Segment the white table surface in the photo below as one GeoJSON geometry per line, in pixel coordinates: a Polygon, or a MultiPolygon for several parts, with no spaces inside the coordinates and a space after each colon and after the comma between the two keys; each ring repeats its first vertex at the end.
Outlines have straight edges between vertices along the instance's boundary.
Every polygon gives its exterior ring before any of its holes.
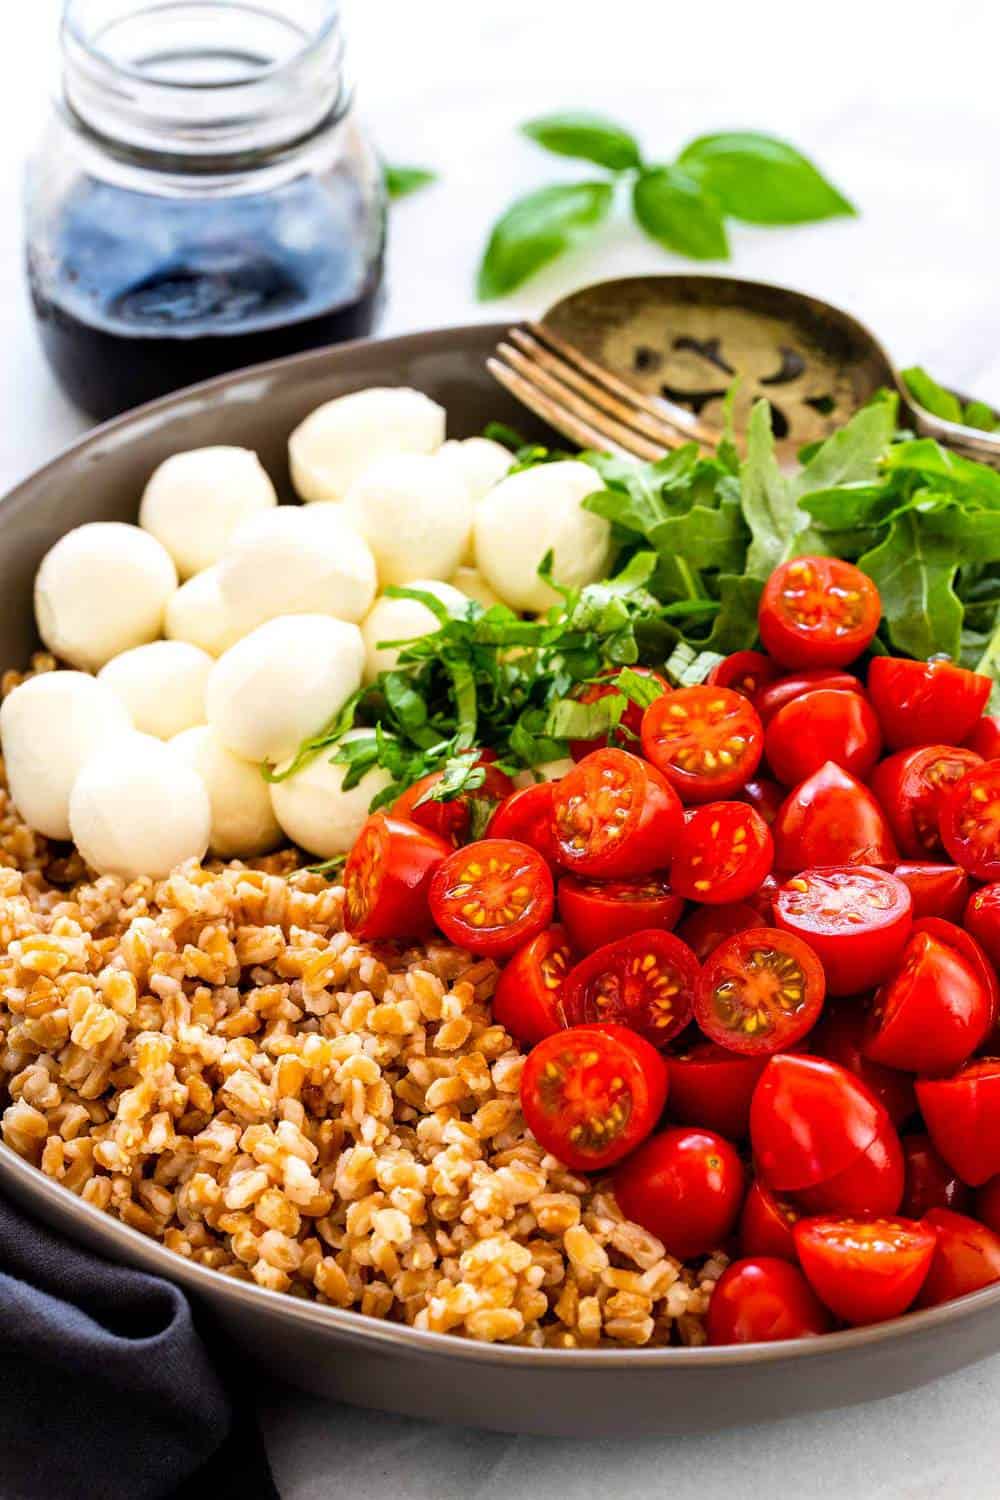
{"type": "MultiPolygon", "coordinates": [[[[1000,13],[992,0],[943,7],[912,0],[846,0],[820,7],[793,0],[718,0],[710,5],[628,0],[352,0],[352,31],[361,105],[387,159],[436,167],[442,182],[394,208],[386,332],[538,311],[563,291],[603,276],[679,266],[623,222],[505,303],[477,306],[471,293],[476,262],[490,220],[514,193],[589,169],[545,156],[514,133],[516,122],[554,108],[590,108],[616,115],[640,134],[649,156],[671,154],[694,135],[725,127],[769,129],[811,152],[862,210],[862,218],[795,230],[733,229],[734,272],[793,285],[836,301],[868,322],[902,363],[923,362],[939,377],[1000,404],[1000,301],[997,276],[1000,13]]],[[[574,1442],[507,1437],[337,1409],[280,1387],[267,1388],[260,1407],[277,1479],[286,1500],[392,1496],[396,1500],[584,1500],[613,1493],[629,1500],[791,1493],[802,1500],[993,1500],[1000,1491],[1000,1356],[921,1391],[862,1409],[682,1441],[574,1442]]],[[[85,424],[59,394],[37,350],[21,277],[19,192],[24,153],[40,118],[52,69],[57,0],[8,1],[0,160],[0,493],[82,430],[85,424]]]]}

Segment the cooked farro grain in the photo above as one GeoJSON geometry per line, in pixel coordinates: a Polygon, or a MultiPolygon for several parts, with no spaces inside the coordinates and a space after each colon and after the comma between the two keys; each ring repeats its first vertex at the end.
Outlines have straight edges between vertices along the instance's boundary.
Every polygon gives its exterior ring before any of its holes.
{"type": "Polygon", "coordinates": [[[362,947],[341,929],[343,890],[300,868],[293,850],[249,866],[185,866],[163,881],[90,878],[75,852],[52,847],[24,826],[0,789],[0,1085],[3,1143],[76,1193],[187,1258],[244,1281],[429,1329],[481,1339],[563,1347],[703,1342],[703,1318],[723,1257],[695,1269],[678,1264],[651,1234],[624,1219],[608,1189],[571,1173],[538,1146],[524,1123],[517,1096],[523,1058],[489,1011],[496,967],[442,943],[406,950],[362,947]]]}

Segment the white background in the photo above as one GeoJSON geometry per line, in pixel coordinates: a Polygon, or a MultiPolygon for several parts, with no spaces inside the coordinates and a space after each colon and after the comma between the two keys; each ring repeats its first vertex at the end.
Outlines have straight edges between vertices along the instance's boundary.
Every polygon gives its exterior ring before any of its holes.
{"type": "MultiPolygon", "coordinates": [[[[678,266],[623,221],[505,304],[476,305],[472,291],[476,261],[491,219],[516,192],[589,169],[546,157],[514,133],[518,121],[557,108],[591,108],[614,114],[638,132],[649,157],[672,155],[694,135],[725,127],[771,129],[812,153],[862,212],[861,218],[797,230],[733,230],[734,272],[814,291],[860,315],[903,364],[920,361],[941,378],[1000,404],[1000,171],[1000,14],[990,0],[931,5],[927,0],[847,0],[819,5],[792,0],[431,0],[352,0],[351,25],[361,106],[387,159],[435,167],[442,182],[394,209],[387,332],[537,311],[569,288],[606,275],[678,266]]],[[[923,1391],[867,1409],[678,1442],[570,1443],[447,1430],[330,1407],[290,1392],[271,1390],[262,1405],[266,1428],[284,1500],[390,1496],[408,1500],[584,1500],[611,1493],[629,1500],[698,1500],[788,1493],[800,1500],[977,1500],[1000,1495],[999,1357],[923,1391]]],[[[84,428],[52,384],[34,342],[21,276],[19,195],[23,160],[52,82],[57,0],[7,0],[3,89],[0,95],[0,492],[84,428]]]]}

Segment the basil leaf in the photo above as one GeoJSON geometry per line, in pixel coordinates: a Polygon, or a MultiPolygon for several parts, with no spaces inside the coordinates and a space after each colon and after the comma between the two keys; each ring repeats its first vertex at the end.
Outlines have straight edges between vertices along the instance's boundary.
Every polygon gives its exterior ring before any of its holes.
{"type": "Polygon", "coordinates": [[[436,181],[438,175],[429,169],[391,165],[387,163],[382,165],[387,194],[391,200],[398,200],[436,181]]]}
{"type": "Polygon", "coordinates": [[[764,581],[779,563],[786,558],[802,523],[791,482],[781,471],[776,460],[771,423],[771,409],[767,400],[760,400],[753,407],[747,430],[746,451],[740,474],[743,512],[753,537],[746,557],[746,572],[764,581]]]}
{"type": "Polygon", "coordinates": [[[679,687],[692,686],[702,683],[713,668],[725,659],[724,654],[706,650],[698,651],[687,643],[679,642],[667,660],[664,669],[667,676],[679,687]]]}
{"type": "Polygon", "coordinates": [[[556,740],[588,740],[607,735],[617,727],[628,704],[628,700],[622,693],[610,693],[589,704],[572,699],[562,699],[551,706],[545,725],[545,733],[556,740]]]}
{"type": "Polygon", "coordinates": [[[558,256],[604,218],[611,206],[613,189],[610,183],[592,181],[550,186],[531,193],[512,204],[493,227],[478,274],[478,294],[482,301],[502,296],[514,290],[543,266],[558,256]]]}
{"type": "Polygon", "coordinates": [[[644,170],[633,185],[633,209],[637,221],[647,234],[674,253],[696,260],[727,260],[731,256],[723,216],[718,201],[698,180],[674,165],[644,170]]]}
{"type": "Polygon", "coordinates": [[[918,404],[934,415],[956,423],[962,423],[962,405],[954,394],[941,386],[922,367],[916,366],[899,372],[909,393],[918,404]]]}
{"type": "Polygon", "coordinates": [[[664,687],[655,679],[638,673],[627,667],[621,670],[614,679],[614,686],[632,703],[644,709],[664,693],[664,687]]]}
{"type": "Polygon", "coordinates": [[[768,135],[751,132],[732,132],[699,137],[682,150],[677,164],[701,182],[717,199],[725,213],[746,222],[767,225],[797,224],[857,213],[852,204],[827,180],[809,160],[789,144],[768,135]]]}
{"type": "Polygon", "coordinates": [[[558,155],[587,160],[615,172],[639,167],[641,157],[638,143],[629,132],[606,117],[588,112],[566,112],[540,117],[521,125],[522,133],[545,149],[558,155]]]}
{"type": "Polygon", "coordinates": [[[942,652],[956,659],[959,654],[963,607],[953,588],[958,564],[953,532],[945,513],[943,517],[908,511],[893,521],[886,537],[879,545],[859,558],[858,565],[878,587],[891,643],[900,650],[923,660],[942,652]]]}

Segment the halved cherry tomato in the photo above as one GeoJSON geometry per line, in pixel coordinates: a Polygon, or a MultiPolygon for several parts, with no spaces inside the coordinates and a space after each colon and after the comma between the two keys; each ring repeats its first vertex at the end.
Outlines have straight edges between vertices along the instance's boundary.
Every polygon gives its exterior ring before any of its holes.
{"type": "Polygon", "coordinates": [[[742,1139],[748,1133],[750,1103],[755,1086],[766,1063],[766,1057],[734,1053],[710,1041],[701,1041],[667,1057],[670,1080],[670,1114],[682,1123],[701,1126],[733,1140],[742,1139]]]}
{"type": "Polygon", "coordinates": [[[745,1200],[738,1229],[740,1253],[746,1257],[772,1256],[795,1263],[798,1259],[793,1232],[794,1225],[800,1216],[795,1206],[788,1200],[777,1197],[759,1180],[754,1180],[745,1200]]]}
{"type": "MultiPolygon", "coordinates": [[[[613,745],[630,750],[637,750],[644,708],[628,699],[612,681],[595,681],[583,686],[572,695],[582,704],[589,705],[615,694],[625,699],[625,705],[617,727],[608,734],[589,740],[576,739],[569,741],[570,755],[577,762],[595,750],[613,745]]],[[[649,667],[638,665],[629,668],[633,673],[648,679],[663,693],[671,692],[670,685],[662,675],[649,667]]],[[[601,673],[602,678],[613,679],[619,675],[617,668],[601,673]]]]}
{"type": "Polygon", "coordinates": [[[834,865],[858,865],[895,866],[899,857],[884,813],[868,788],[834,763],[829,762],[793,790],[784,802],[772,829],[775,845],[775,868],[793,873],[810,868],[834,865]]]}
{"type": "Polygon", "coordinates": [[[884,1106],[894,1126],[898,1127],[916,1111],[917,1105],[913,1081],[908,1074],[872,1061],[862,1051],[867,1029],[867,1015],[856,1003],[826,1007],[819,1023],[809,1037],[809,1047],[811,1051],[838,1064],[860,1079],[884,1106]]]}
{"type": "Polygon", "coordinates": [[[1000,965],[1000,882],[994,882],[975,891],[969,899],[964,911],[964,925],[980,944],[995,967],[1000,965]]]}
{"type": "Polygon", "coordinates": [[[934,1208],[925,1217],[925,1221],[937,1234],[937,1243],[930,1269],[915,1304],[922,1308],[939,1305],[1000,1281],[1000,1237],[984,1225],[965,1215],[941,1208],[934,1208]]]}
{"type": "Polygon", "coordinates": [[[990,678],[955,665],[944,657],[925,662],[893,657],[875,657],[870,664],[867,687],[887,744],[894,749],[939,743],[943,729],[956,744],[961,744],[975,727],[992,689],[990,678]]]}
{"type": "Polygon", "coordinates": [[[1000,879],[1000,761],[993,760],[971,770],[945,794],[941,806],[940,828],[942,841],[952,859],[976,878],[988,882],[1000,879]]]}
{"type": "Polygon", "coordinates": [[[981,717],[965,741],[966,746],[986,760],[990,760],[1000,758],[1000,714],[988,714],[981,717]]]}
{"type": "Polygon", "coordinates": [[[768,766],[779,781],[790,787],[804,780],[830,761],[859,778],[867,776],[878,760],[882,743],[878,720],[870,704],[860,692],[817,688],[794,699],[774,714],[765,730],[765,753],[768,766]]]}
{"type": "Polygon", "coordinates": [[[875,997],[864,1047],[865,1054],[874,1061],[913,1072],[941,1075],[954,1071],[974,1052],[988,1034],[994,1019],[991,997],[971,963],[957,951],[923,929],[912,933],[894,971],[875,997]]]}
{"type": "Polygon", "coordinates": [[[560,925],[554,925],[528,941],[513,954],[501,973],[492,1001],[493,1016],[519,1043],[533,1045],[564,1026],[561,1004],[562,987],[572,961],[572,953],[565,930],[560,925]]]}
{"type": "MultiPolygon", "coordinates": [[[[974,1197],[975,1218],[985,1225],[995,1233],[1000,1232],[1000,1175],[992,1178],[978,1189],[974,1197]]],[[[943,1206],[952,1207],[958,1212],[965,1212],[966,1208],[960,1201],[953,1204],[949,1203],[943,1206]]]]}
{"type": "Polygon", "coordinates": [[[782,707],[806,693],[820,688],[830,690],[864,692],[863,686],[855,673],[844,670],[820,667],[808,669],[781,677],[761,690],[752,701],[765,728],[782,707]]]}
{"type": "Polygon", "coordinates": [[[777,892],[774,904],[775,925],[807,942],[823,963],[828,994],[853,995],[874,987],[891,972],[900,955],[912,928],[912,904],[908,888],[891,873],[871,866],[849,865],[806,870],[787,881],[777,892]]]}
{"type": "Polygon", "coordinates": [[[479,787],[459,797],[447,801],[425,800],[442,778],[443,772],[434,772],[412,784],[394,803],[392,809],[393,816],[406,818],[457,844],[468,837],[472,819],[472,803],[482,803],[489,807],[507,797],[515,789],[512,780],[490,761],[495,752],[487,751],[480,758],[485,778],[479,787]]]}
{"type": "Polygon", "coordinates": [[[951,1077],[919,1079],[916,1084],[917,1094],[928,1132],[939,1154],[966,1185],[979,1187],[1000,1171],[1000,1058],[981,1058],[968,1063],[951,1077]]]}
{"type": "Polygon", "coordinates": [[[858,1155],[844,1171],[810,1187],[800,1189],[795,1195],[796,1203],[805,1214],[852,1216],[861,1214],[892,1215],[899,1212],[905,1185],[905,1164],[899,1137],[893,1125],[887,1119],[867,1149],[858,1155]]]}
{"type": "Polygon", "coordinates": [[[514,791],[501,802],[494,812],[486,829],[485,837],[512,839],[536,849],[550,865],[558,861],[558,850],[553,833],[553,796],[554,782],[542,781],[514,791]]]}
{"type": "Polygon", "coordinates": [[[541,1040],[527,1056],[521,1078],[520,1097],[526,1122],[540,1145],[574,1171],[597,1171],[609,1167],[633,1150],[655,1127],[667,1098],[668,1076],[665,1061],[655,1049],[625,1026],[573,1026],[541,1040]]]}
{"type": "Polygon", "coordinates": [[[731,1050],[751,1054],[770,1054],[795,1045],[814,1025],[824,1004],[825,980],[822,965],[813,950],[801,939],[775,928],[755,927],[737,934],[718,945],[704,966],[695,996],[694,1013],[697,1023],[710,1039],[731,1050]]]}
{"type": "Polygon", "coordinates": [[[428,903],[430,886],[435,872],[452,850],[451,844],[429,830],[380,811],[367,819],[348,857],[343,875],[346,893],[344,922],[349,933],[363,941],[424,937],[434,930],[428,903]]]}
{"type": "Polygon", "coordinates": [[[793,1232],[802,1269],[814,1291],[839,1319],[856,1326],[879,1322],[901,1315],[912,1305],[930,1269],[937,1241],[934,1229],[915,1220],[898,1217],[835,1218],[828,1216],[799,1220],[793,1232]]]}
{"type": "Polygon", "coordinates": [[[871,789],[885,812],[901,852],[909,857],[922,858],[943,852],[939,826],[944,794],[971,769],[982,762],[971,750],[939,744],[899,751],[877,766],[870,780],[871,789]]]}
{"type": "Polygon", "coordinates": [[[757,769],[763,749],[763,734],[759,718],[747,699],[731,689],[701,685],[680,689],[655,701],[646,711],[642,724],[642,752],[664,774],[686,803],[698,803],[724,798],[741,788],[757,769]]]}
{"type": "Polygon", "coordinates": [[[780,565],[768,578],[761,597],[758,614],[760,636],[766,651],[778,662],[787,667],[837,667],[846,665],[865,651],[875,634],[882,614],[879,593],[873,582],[855,566],[837,558],[802,556],[780,565]]]}
{"type": "Polygon", "coordinates": [[[754,777],[745,783],[739,795],[741,799],[749,803],[759,814],[768,826],[772,825],[786,796],[786,790],[778,782],[765,777],[754,777]]]}
{"type": "Polygon", "coordinates": [[[750,1131],[755,1161],[766,1186],[779,1193],[795,1193],[837,1177],[853,1164],[891,1124],[885,1108],[864,1084],[845,1069],[825,1059],[796,1053],[784,1053],[770,1058],[755,1091],[751,1106],[750,1131]]]}
{"type": "Polygon", "coordinates": [[[664,1047],[690,1020],[699,967],[693,952],[674,934],[661,929],[650,929],[607,944],[585,957],[568,973],[563,992],[563,1007],[569,1025],[611,1022],[627,1025],[658,1048],[664,1047]]]}
{"type": "Polygon", "coordinates": [[[685,907],[683,897],[673,892],[665,876],[651,875],[627,881],[590,881],[568,874],[558,882],[558,910],[575,947],[582,953],[588,953],[611,942],[654,927],[672,929],[685,907]]]}
{"type": "Polygon", "coordinates": [[[686,812],[683,826],[675,845],[671,867],[671,883],[679,895],[707,904],[725,904],[741,900],[755,891],[769,872],[773,861],[773,842],[767,825],[757,812],[746,803],[721,801],[708,803],[686,812]]]}
{"type": "Polygon", "coordinates": [[[604,749],[587,756],[552,788],[553,830],[560,863],[574,873],[597,879],[619,879],[649,874],[665,867],[682,825],[682,809],[678,797],[661,772],[638,757],[622,750],[604,749]]]}
{"type": "Polygon", "coordinates": [[[430,909],[439,928],[452,943],[475,953],[496,958],[507,957],[551,924],[554,907],[554,886],[550,869],[539,853],[528,845],[505,839],[485,839],[466,845],[450,854],[437,869],[430,885],[430,909]]]}
{"type": "Polygon", "coordinates": [[[741,650],[729,655],[711,669],[705,681],[710,686],[728,688],[752,700],[758,692],[765,688],[779,676],[779,667],[762,653],[752,650],[741,650]]]}
{"type": "Polygon", "coordinates": [[[739,932],[762,925],[760,914],[749,904],[740,902],[715,906],[701,906],[696,908],[683,920],[677,933],[691,948],[702,964],[721,942],[739,932]]]}
{"type": "Polygon", "coordinates": [[[781,1341],[825,1334],[833,1328],[833,1319],[797,1267],[786,1260],[768,1256],[758,1256],[731,1262],[715,1286],[706,1320],[707,1341],[712,1346],[781,1341]]]}
{"type": "Polygon", "coordinates": [[[668,1129],[651,1137],[617,1168],[612,1181],[615,1197],[624,1215],[661,1239],[668,1253],[686,1261],[719,1248],[732,1232],[742,1204],[746,1176],[739,1155],[728,1141],[712,1131],[684,1127],[668,1129]]]}
{"type": "Polygon", "coordinates": [[[896,866],[893,872],[910,890],[914,921],[926,917],[938,917],[957,922],[965,907],[969,884],[966,872],[956,865],[911,863],[905,862],[896,866]]]}
{"type": "Polygon", "coordinates": [[[953,949],[970,964],[987,993],[994,1026],[1000,1016],[1000,977],[983,947],[974,935],[954,922],[937,917],[925,917],[914,923],[914,933],[924,932],[953,949]]]}
{"type": "Polygon", "coordinates": [[[944,1207],[964,1214],[971,1205],[971,1193],[941,1157],[926,1132],[902,1137],[905,1168],[905,1187],[901,1211],[905,1216],[920,1219],[933,1208],[944,1207]]]}

